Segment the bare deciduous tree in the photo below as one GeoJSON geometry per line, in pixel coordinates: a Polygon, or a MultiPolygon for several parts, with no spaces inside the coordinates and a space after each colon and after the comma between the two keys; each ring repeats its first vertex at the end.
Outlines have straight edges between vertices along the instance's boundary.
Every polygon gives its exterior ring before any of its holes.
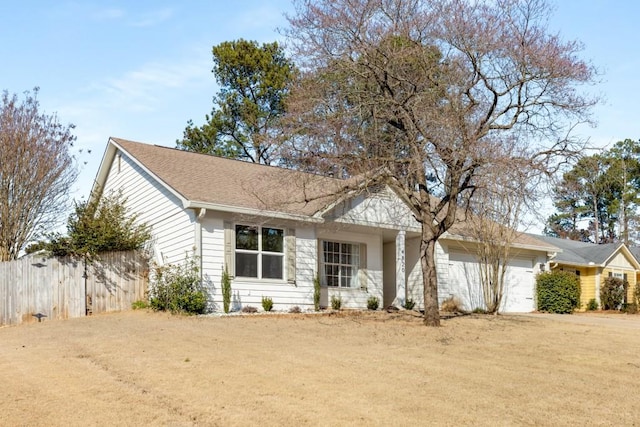
{"type": "Polygon", "coordinates": [[[0,262],[17,258],[21,249],[42,231],[46,231],[57,222],[68,205],[68,193],[77,176],[77,172],[74,157],[69,153],[75,139],[71,132],[74,126],[60,124],[55,113],[50,115],[39,112],[38,88],[34,88],[33,93],[25,92],[25,99],[20,101],[16,95],[3,91],[0,108],[0,262]]]}
{"type": "Polygon", "coordinates": [[[527,168],[548,171],[559,158],[580,148],[568,135],[573,124],[589,120],[589,108],[597,101],[579,91],[580,85],[594,83],[595,69],[579,58],[580,43],[564,41],[547,31],[548,6],[544,0],[506,0],[478,1],[450,0],[294,0],[295,12],[289,19],[290,26],[285,32],[302,74],[288,101],[289,124],[297,136],[291,140],[287,155],[308,169],[352,176],[370,172],[376,184],[386,184],[398,194],[422,226],[420,253],[424,284],[425,325],[439,326],[438,292],[434,251],[439,238],[450,228],[470,203],[483,172],[516,157],[527,168]]]}
{"type": "Polygon", "coordinates": [[[497,314],[503,302],[508,267],[516,253],[514,245],[523,233],[516,230],[524,225],[524,216],[530,203],[535,205],[535,195],[539,176],[526,165],[515,161],[487,171],[480,181],[482,185],[476,188],[469,214],[465,219],[463,226],[467,234],[475,243],[475,251],[484,306],[487,312],[497,314]]]}

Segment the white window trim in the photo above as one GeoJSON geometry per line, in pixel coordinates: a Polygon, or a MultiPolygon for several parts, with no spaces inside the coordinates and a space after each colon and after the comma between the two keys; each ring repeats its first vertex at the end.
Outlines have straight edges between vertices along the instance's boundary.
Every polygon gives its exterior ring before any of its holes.
{"type": "Polygon", "coordinates": [[[237,249],[235,242],[233,249],[233,254],[236,271],[235,279],[241,281],[253,281],[258,280],[266,282],[276,282],[280,283],[286,280],[286,258],[285,254],[287,253],[286,242],[286,229],[281,227],[265,225],[266,226],[261,226],[253,224],[241,223],[236,223],[233,225],[234,237],[234,242],[238,240],[236,226],[253,227],[257,229],[258,241],[258,250],[237,249]],[[237,253],[256,254],[257,256],[257,277],[247,276],[241,276],[237,274],[237,259],[235,258],[237,253]],[[282,244],[283,252],[262,251],[262,232],[263,228],[268,228],[280,230],[282,231],[282,244]],[[262,278],[262,255],[272,255],[281,257],[282,277],[280,278],[262,278]]]}
{"type": "MultiPolygon", "coordinates": [[[[320,277],[322,286],[332,289],[346,290],[361,290],[360,281],[360,258],[362,255],[360,252],[361,243],[348,241],[344,241],[333,239],[320,239],[320,277]],[[353,269],[353,273],[351,277],[351,286],[348,287],[339,285],[339,286],[328,286],[325,270],[327,264],[332,265],[336,265],[339,267],[348,264],[334,263],[329,263],[325,262],[325,252],[324,245],[325,243],[344,244],[348,244],[352,246],[352,248],[357,248],[358,252],[358,262],[348,265],[353,269]]],[[[341,276],[338,282],[342,283],[341,276]]]]}

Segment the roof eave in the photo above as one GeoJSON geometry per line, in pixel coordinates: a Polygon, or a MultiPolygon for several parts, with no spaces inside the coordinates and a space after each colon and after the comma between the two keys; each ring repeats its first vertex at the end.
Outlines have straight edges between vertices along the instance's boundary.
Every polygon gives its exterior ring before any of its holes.
{"type": "Polygon", "coordinates": [[[325,219],[313,216],[276,211],[264,210],[209,202],[200,201],[186,200],[183,206],[186,209],[204,209],[223,212],[255,216],[266,216],[272,218],[314,223],[323,223],[325,219]]]}
{"type": "Polygon", "coordinates": [[[89,195],[89,201],[98,194],[104,186],[110,170],[117,151],[117,148],[110,137],[101,161],[99,168],[92,184],[91,191],[89,195]]]}
{"type": "Polygon", "coordinates": [[[588,263],[572,262],[568,261],[556,260],[555,259],[551,261],[553,264],[566,266],[575,267],[601,268],[603,268],[606,266],[603,264],[597,264],[593,262],[588,263]]]}
{"type": "MultiPolygon", "coordinates": [[[[516,243],[512,243],[510,246],[513,248],[543,252],[552,253],[562,253],[562,249],[558,248],[554,246],[542,246],[526,244],[516,243]]],[[[467,237],[446,232],[441,238],[447,240],[463,241],[467,242],[476,243],[481,243],[476,239],[467,237]]]]}

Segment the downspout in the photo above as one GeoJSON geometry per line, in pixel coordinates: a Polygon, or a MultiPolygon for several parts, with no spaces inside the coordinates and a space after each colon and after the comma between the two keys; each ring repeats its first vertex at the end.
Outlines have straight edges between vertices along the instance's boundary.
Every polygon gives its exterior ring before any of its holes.
{"type": "MultiPolygon", "coordinates": [[[[600,296],[601,278],[601,274],[604,268],[600,267],[596,267],[598,268],[595,268],[595,278],[594,276],[595,284],[595,299],[599,307],[601,304],[600,296]]],[[[594,262],[589,262],[589,267],[595,266],[594,262]]]]}
{"type": "Polygon", "coordinates": [[[198,261],[197,261],[200,274],[200,279],[203,283],[203,268],[202,253],[202,221],[206,214],[206,208],[201,208],[196,210],[195,227],[195,256],[197,257],[198,261]]]}

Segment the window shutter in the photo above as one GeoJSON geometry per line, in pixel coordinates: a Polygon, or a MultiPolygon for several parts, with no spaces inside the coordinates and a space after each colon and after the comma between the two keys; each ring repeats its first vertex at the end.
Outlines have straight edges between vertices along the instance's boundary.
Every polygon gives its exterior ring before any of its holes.
{"type": "Polygon", "coordinates": [[[321,286],[325,285],[324,261],[323,241],[318,239],[316,242],[317,246],[317,252],[316,267],[317,269],[315,273],[319,279],[321,286]]]}
{"type": "Polygon", "coordinates": [[[367,248],[366,244],[359,244],[359,264],[358,277],[360,288],[366,290],[368,289],[367,276],[367,254],[366,250],[367,248]]]}
{"type": "Polygon", "coordinates": [[[287,281],[291,284],[296,284],[296,244],[295,229],[287,229],[285,238],[286,252],[287,281]]]}
{"type": "Polygon", "coordinates": [[[227,268],[228,273],[232,278],[235,277],[234,249],[235,243],[235,232],[233,227],[233,223],[229,221],[224,221],[224,264],[223,268],[227,268]]]}

